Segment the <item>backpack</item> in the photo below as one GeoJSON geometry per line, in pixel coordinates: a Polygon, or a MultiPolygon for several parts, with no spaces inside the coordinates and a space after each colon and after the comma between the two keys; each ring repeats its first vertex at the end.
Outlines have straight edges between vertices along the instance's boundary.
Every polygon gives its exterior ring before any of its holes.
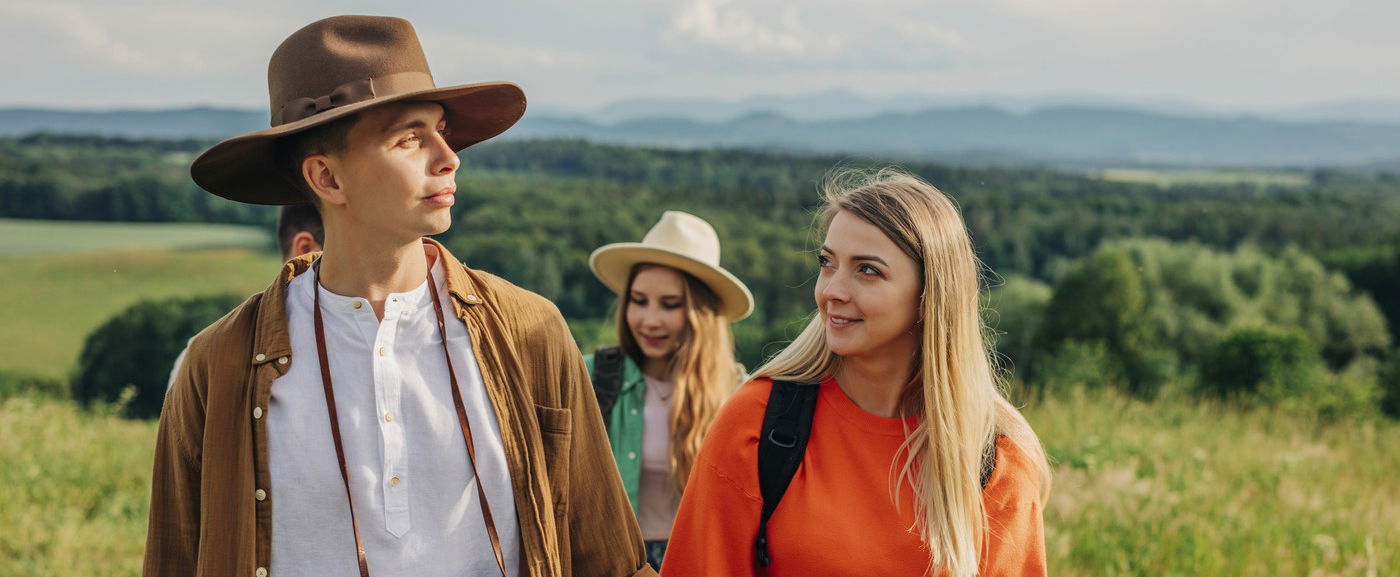
{"type": "MultiPolygon", "coordinates": [[[[810,431],[820,387],[816,385],[774,380],[761,428],[758,451],[759,481],[763,504],[757,536],[754,542],[757,566],[762,569],[771,563],[767,537],[767,523],[780,501],[803,459],[810,431]]],[[[995,467],[996,448],[994,443],[984,453],[980,476],[981,485],[985,489],[995,467]]]]}
{"type": "Polygon", "coordinates": [[[617,401],[623,379],[624,365],[624,356],[620,348],[616,346],[600,347],[595,350],[592,379],[592,384],[605,427],[610,427],[610,418],[612,409],[617,401]]]}

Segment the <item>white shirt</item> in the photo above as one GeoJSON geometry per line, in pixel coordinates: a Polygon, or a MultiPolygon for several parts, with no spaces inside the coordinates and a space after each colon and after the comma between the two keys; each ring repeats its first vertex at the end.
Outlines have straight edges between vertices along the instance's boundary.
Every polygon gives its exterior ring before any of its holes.
{"type": "Polygon", "coordinates": [[[673,383],[644,376],[646,387],[644,410],[642,459],[639,486],[637,519],[645,541],[668,540],[678,509],[680,498],[670,464],[671,442],[669,403],[673,390],[673,383]]]}
{"type": "MultiPolygon", "coordinates": [[[[509,575],[519,571],[519,535],[517,518],[498,420],[487,395],[465,325],[454,316],[441,261],[432,267],[444,311],[449,348],[471,428],[480,477],[472,473],[451,395],[449,374],[426,281],[415,290],[386,297],[383,321],[379,321],[367,299],[337,295],[323,289],[320,296],[327,350],[356,519],[373,577],[499,575],[474,483],[483,481],[509,575]]],[[[311,270],[290,281],[286,305],[294,363],[274,382],[267,412],[272,524],[270,576],[359,576],[351,521],[331,435],[316,346],[313,315],[314,277],[311,270]]]]}

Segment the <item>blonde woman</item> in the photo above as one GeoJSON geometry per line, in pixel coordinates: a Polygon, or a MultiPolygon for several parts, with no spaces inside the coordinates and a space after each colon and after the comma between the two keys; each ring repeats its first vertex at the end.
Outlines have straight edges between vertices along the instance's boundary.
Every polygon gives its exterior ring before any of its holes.
{"type": "Polygon", "coordinates": [[[674,528],[666,570],[667,577],[698,575],[1041,575],[1045,573],[1042,509],[1051,483],[1045,456],[1034,431],[1001,394],[979,311],[979,268],[956,204],[934,187],[913,176],[889,169],[872,174],[845,173],[828,184],[821,220],[826,236],[817,256],[816,316],[792,344],[757,370],[721,411],[698,457],[674,528]]]}
{"type": "Polygon", "coordinates": [[[719,265],[720,248],[717,235],[706,221],[686,213],[668,210],[640,243],[616,243],[597,249],[590,258],[590,266],[599,279],[618,294],[617,317],[618,346],[600,349],[586,360],[597,393],[617,465],[643,535],[649,562],[659,569],[682,494],[704,437],[722,404],[743,378],[733,353],[730,323],[750,315],[754,303],[748,287],[719,265]]]}

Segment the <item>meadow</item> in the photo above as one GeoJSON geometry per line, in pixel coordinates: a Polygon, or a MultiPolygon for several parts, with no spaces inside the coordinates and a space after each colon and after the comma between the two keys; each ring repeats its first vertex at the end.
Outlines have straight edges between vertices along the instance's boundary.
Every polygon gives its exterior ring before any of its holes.
{"type": "Polygon", "coordinates": [[[74,367],[86,336],[110,317],[139,300],[177,296],[226,293],[251,294],[265,287],[274,275],[279,259],[271,248],[271,234],[253,227],[240,226],[80,223],[39,224],[0,219],[0,279],[0,300],[12,304],[0,309],[0,365],[0,371],[54,378],[66,378],[74,367]]]}

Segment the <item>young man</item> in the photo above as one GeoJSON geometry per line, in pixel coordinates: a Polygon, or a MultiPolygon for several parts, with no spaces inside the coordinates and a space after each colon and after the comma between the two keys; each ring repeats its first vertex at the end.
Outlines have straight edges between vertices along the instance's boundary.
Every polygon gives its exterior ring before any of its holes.
{"type": "Polygon", "coordinates": [[[291,35],[274,53],[268,72],[273,127],[223,141],[195,160],[191,174],[203,188],[228,199],[263,204],[316,203],[324,222],[324,253],[291,260],[269,288],[196,336],[163,408],[157,442],[145,576],[216,576],[490,575],[569,576],[649,575],[639,530],[623,491],[581,357],[557,309],[548,301],[489,274],[468,269],[427,236],[449,228],[459,150],[507,130],[525,111],[521,89],[506,82],[435,88],[412,26],[399,19],[347,15],[316,22],[291,35]]]}

